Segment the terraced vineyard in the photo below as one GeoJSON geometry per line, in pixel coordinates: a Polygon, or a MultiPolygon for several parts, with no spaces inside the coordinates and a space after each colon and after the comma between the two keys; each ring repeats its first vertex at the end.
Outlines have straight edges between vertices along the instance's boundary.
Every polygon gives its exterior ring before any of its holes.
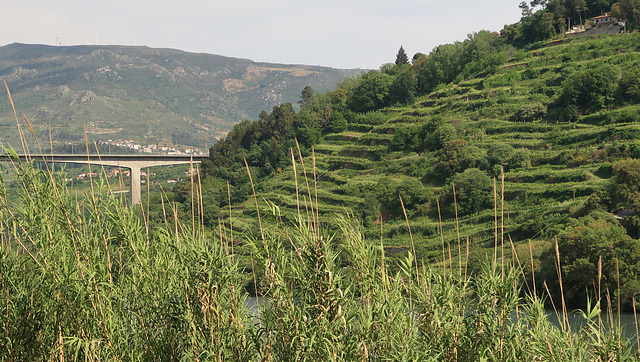
{"type": "MultiPolygon", "coordinates": [[[[325,133],[313,152],[305,151],[304,168],[297,149],[292,149],[296,159],[297,185],[290,165],[255,183],[261,206],[261,215],[273,214],[268,204],[275,205],[280,218],[294,222],[299,212],[312,214],[316,206],[323,226],[331,227],[335,213],[350,213],[362,218],[366,235],[382,241],[386,247],[408,247],[412,236],[420,258],[431,263],[441,263],[443,242],[451,247],[446,256],[455,259],[459,250],[465,250],[468,239],[472,258],[494,253],[495,230],[504,227],[506,244],[511,240],[517,245],[530,240],[537,251],[552,239],[567,218],[578,213],[591,194],[611,188],[612,182],[611,163],[625,157],[640,157],[640,125],[637,121],[640,108],[634,104],[608,106],[599,111],[571,120],[554,119],[552,109],[560,96],[569,74],[612,64],[619,74],[635,67],[640,60],[640,34],[626,34],[556,40],[513,52],[509,61],[489,76],[469,79],[441,86],[409,106],[386,108],[375,112],[379,124],[348,123],[344,132],[325,133]],[[485,169],[497,182],[497,209],[491,193],[490,203],[477,212],[466,213],[461,209],[457,220],[452,194],[451,174],[442,174],[441,166],[467,150],[474,150],[476,166],[485,169]],[[455,132],[446,141],[465,140],[457,149],[450,143],[439,149],[412,147],[411,137],[432,137],[434,120],[454,126],[455,132]],[[505,146],[510,156],[518,155],[521,159],[510,164],[491,161],[491,148],[497,145],[505,146]],[[410,234],[401,207],[379,197],[381,190],[386,187],[392,198],[402,195],[407,211],[410,234]],[[532,119],[518,119],[523,109],[543,105],[546,114],[532,119]],[[504,206],[501,201],[500,165],[504,166],[504,206]]],[[[257,228],[254,200],[250,199],[233,209],[233,228],[257,228]]],[[[228,211],[221,212],[228,228],[228,211]]]]}

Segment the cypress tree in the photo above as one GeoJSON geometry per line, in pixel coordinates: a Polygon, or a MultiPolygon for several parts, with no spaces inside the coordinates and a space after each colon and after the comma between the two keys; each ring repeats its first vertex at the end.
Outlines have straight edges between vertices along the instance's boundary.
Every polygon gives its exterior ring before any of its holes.
{"type": "Polygon", "coordinates": [[[405,51],[402,46],[401,46],[397,54],[395,64],[398,65],[409,64],[409,60],[407,55],[405,51]]]}

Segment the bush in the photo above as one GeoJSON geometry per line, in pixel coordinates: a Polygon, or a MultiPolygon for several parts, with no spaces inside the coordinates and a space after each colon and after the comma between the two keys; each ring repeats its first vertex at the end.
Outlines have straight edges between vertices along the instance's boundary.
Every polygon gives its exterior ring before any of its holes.
{"type": "Polygon", "coordinates": [[[538,120],[544,118],[547,112],[547,107],[543,104],[539,102],[535,102],[533,103],[524,105],[517,110],[512,119],[516,122],[530,122],[538,120]]]}
{"type": "Polygon", "coordinates": [[[324,131],[332,133],[338,133],[344,131],[347,127],[348,124],[346,119],[342,113],[338,112],[334,112],[330,118],[329,122],[327,124],[324,129],[324,131]]]}
{"type": "Polygon", "coordinates": [[[388,120],[388,116],[382,112],[378,111],[372,111],[356,115],[356,123],[371,125],[379,125],[383,124],[388,120]]]}
{"type": "MultiPolygon", "coordinates": [[[[467,215],[479,212],[486,208],[491,207],[492,201],[492,196],[493,185],[492,181],[486,173],[479,169],[475,168],[470,168],[461,173],[456,174],[451,181],[455,185],[458,208],[459,215],[467,215]]],[[[451,204],[450,211],[454,212],[454,205],[451,204]]]]}
{"type": "Polygon", "coordinates": [[[605,65],[599,67],[571,73],[562,84],[562,92],[554,107],[561,120],[575,120],[579,115],[592,113],[603,108],[612,99],[616,86],[616,80],[617,72],[613,66],[605,65]]]}
{"type": "Polygon", "coordinates": [[[640,101],[640,69],[635,68],[624,72],[619,82],[619,87],[616,93],[616,100],[621,103],[627,102],[631,102],[636,103],[640,101]]]}
{"type": "MultiPolygon", "coordinates": [[[[639,271],[637,261],[640,256],[640,245],[627,235],[625,229],[620,226],[611,214],[600,211],[594,211],[588,215],[577,219],[569,219],[566,224],[558,239],[558,244],[563,272],[564,291],[567,301],[573,305],[583,305],[589,296],[595,295],[596,299],[603,298],[609,290],[617,290],[618,272],[621,285],[620,290],[627,290],[631,287],[637,287],[639,271]],[[597,295],[598,290],[594,290],[594,286],[598,285],[598,274],[600,257],[601,261],[602,282],[601,295],[597,295]]],[[[551,269],[556,250],[549,250],[545,259],[546,267],[551,269]]],[[[630,304],[631,293],[625,296],[619,295],[622,304],[630,304]]],[[[640,289],[635,289],[633,293],[637,293],[640,289]]]]}
{"type": "Polygon", "coordinates": [[[504,143],[494,143],[488,148],[487,153],[488,161],[493,165],[498,165],[507,166],[515,151],[515,150],[511,145],[504,143]]]}

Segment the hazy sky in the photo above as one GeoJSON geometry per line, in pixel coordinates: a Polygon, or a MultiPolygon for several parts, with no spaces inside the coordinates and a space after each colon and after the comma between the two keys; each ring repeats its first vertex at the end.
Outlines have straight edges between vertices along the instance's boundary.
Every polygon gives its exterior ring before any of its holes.
{"type": "Polygon", "coordinates": [[[151,47],[163,47],[243,58],[259,61],[292,64],[324,65],[336,68],[361,68],[377,69],[383,63],[393,62],[398,49],[402,44],[410,58],[416,52],[428,53],[437,45],[465,39],[467,34],[480,30],[499,31],[504,25],[516,22],[520,17],[519,0],[297,0],[155,0],[112,0],[108,1],[74,0],[20,0],[16,1],[4,1],[0,23],[0,45],[16,42],[34,44],[62,45],[95,44],[143,45],[151,47]]]}

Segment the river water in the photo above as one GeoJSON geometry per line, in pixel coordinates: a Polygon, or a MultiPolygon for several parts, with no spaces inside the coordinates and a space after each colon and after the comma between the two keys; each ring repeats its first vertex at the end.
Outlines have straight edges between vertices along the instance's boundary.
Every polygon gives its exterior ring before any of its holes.
{"type": "MultiPolygon", "coordinates": [[[[610,329],[612,324],[616,329],[618,325],[623,329],[624,335],[629,339],[630,339],[637,343],[638,335],[637,323],[636,318],[640,318],[640,316],[636,317],[633,313],[620,313],[619,318],[617,313],[610,315],[607,313],[601,313],[600,318],[603,328],[610,329]]],[[[572,330],[577,331],[586,324],[584,319],[579,311],[572,312],[569,312],[567,319],[572,330]]],[[[561,323],[559,321],[558,317],[562,318],[562,314],[558,315],[553,309],[547,309],[547,317],[551,323],[559,327],[561,323]]]]}
{"type": "MultiPolygon", "coordinates": [[[[633,342],[638,344],[638,331],[636,328],[636,316],[632,313],[620,313],[619,323],[623,330],[625,336],[633,342]]],[[[259,322],[259,309],[264,303],[268,303],[268,298],[260,297],[248,297],[246,302],[250,312],[253,315],[255,324],[259,322]]],[[[584,319],[578,310],[573,312],[569,312],[568,317],[569,324],[572,330],[577,331],[586,324],[584,319]]],[[[606,313],[602,313],[600,317],[603,327],[608,329],[612,322],[614,326],[618,326],[618,315],[616,312],[611,316],[606,313]]],[[[546,309],[547,319],[555,326],[560,327],[559,315],[552,309],[546,309]]],[[[514,311],[511,317],[515,321],[517,317],[514,311]]],[[[563,314],[560,314],[561,319],[563,314]]],[[[640,321],[640,316],[637,317],[640,321]]]]}

